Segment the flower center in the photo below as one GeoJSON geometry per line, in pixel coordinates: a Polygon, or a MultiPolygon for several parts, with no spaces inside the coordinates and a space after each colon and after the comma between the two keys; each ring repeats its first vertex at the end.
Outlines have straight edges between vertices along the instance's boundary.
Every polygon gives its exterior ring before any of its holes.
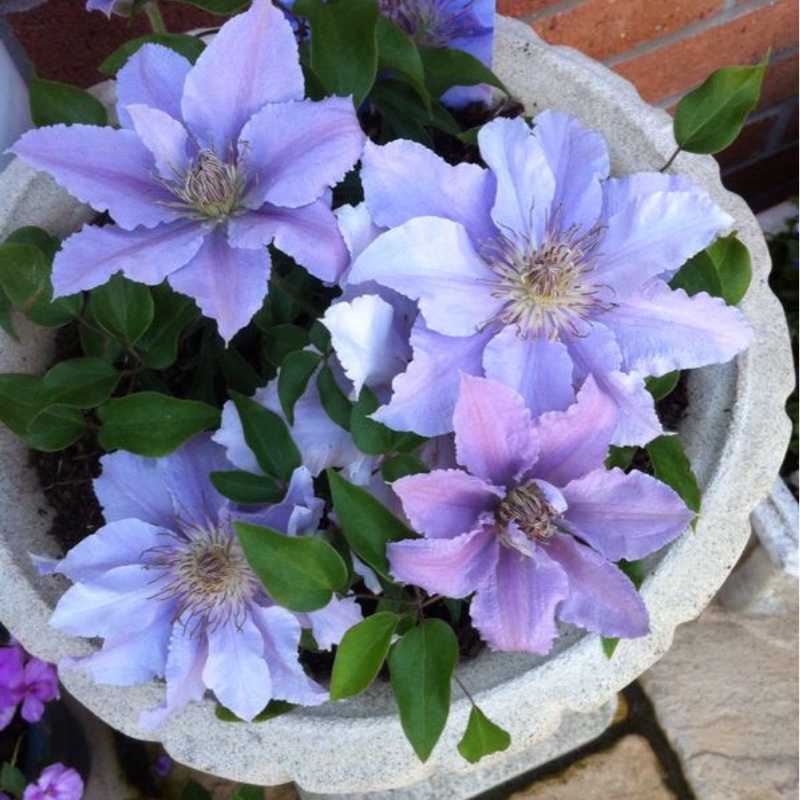
{"type": "Polygon", "coordinates": [[[248,602],[259,589],[259,582],[249,565],[238,541],[226,531],[218,529],[204,530],[189,528],[187,532],[189,539],[177,536],[168,544],[146,551],[145,568],[162,570],[168,579],[155,597],[176,601],[175,620],[180,619],[185,626],[192,625],[193,633],[201,629],[212,630],[232,619],[236,621],[243,618],[248,602]]]}
{"type": "Polygon", "coordinates": [[[385,0],[378,0],[382,15],[393,21],[415,40],[417,44],[432,47],[446,47],[455,39],[472,38],[480,33],[472,11],[473,0],[385,0]]]}
{"type": "Polygon", "coordinates": [[[241,189],[241,184],[236,165],[223,162],[212,150],[201,150],[195,160],[191,162],[185,172],[175,174],[179,182],[169,187],[180,200],[182,205],[197,212],[203,217],[223,219],[233,212],[236,207],[241,189]]]}
{"type": "Polygon", "coordinates": [[[499,526],[505,530],[508,525],[512,523],[530,540],[534,542],[544,542],[552,537],[554,530],[553,520],[560,515],[547,500],[543,492],[534,481],[524,485],[510,490],[500,504],[496,512],[496,519],[499,526]]]}
{"type": "Polygon", "coordinates": [[[592,280],[596,268],[594,258],[602,230],[596,226],[586,233],[574,226],[566,231],[552,230],[547,232],[539,246],[534,248],[526,238],[502,236],[484,247],[482,257],[498,278],[492,282],[492,296],[506,301],[498,313],[484,324],[515,325],[520,338],[546,338],[556,342],[564,334],[581,335],[593,318],[611,309],[610,288],[592,280]]]}

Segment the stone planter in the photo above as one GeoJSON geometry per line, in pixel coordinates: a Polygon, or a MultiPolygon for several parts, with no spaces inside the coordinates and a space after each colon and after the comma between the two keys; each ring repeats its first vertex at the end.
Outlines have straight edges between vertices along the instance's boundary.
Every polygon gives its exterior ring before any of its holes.
{"type": "Polygon", "coordinates": [[[29,105],[27,88],[3,40],[0,37],[0,86],[4,87],[3,101],[0,105],[0,171],[11,161],[11,155],[4,155],[4,151],[27,129],[32,126],[29,105]]]}
{"type": "MultiPolygon", "coordinates": [[[[429,762],[420,765],[403,737],[388,686],[376,685],[364,696],[343,703],[296,711],[263,724],[228,724],[215,719],[213,701],[188,706],[156,733],[174,758],[199,769],[249,783],[268,785],[294,780],[308,792],[353,793],[409,786],[436,774],[440,787],[462,782],[469,771],[497,768],[530,747],[543,747],[565,719],[606,706],[616,693],[654,663],[668,649],[676,626],[695,617],[715,593],[736,562],[750,535],[749,514],[773,484],[789,432],[782,405],[793,380],[788,338],[780,306],[767,288],[768,254],[759,226],[742,200],[724,191],[714,159],[682,154],[671,168],[692,178],[737,220],[738,234],[751,250],[755,274],[752,287],[742,306],[756,333],[754,344],[733,363],[694,372],[689,388],[690,408],[682,429],[694,467],[705,489],[704,510],[697,527],[650,560],[642,593],[651,615],[652,634],[645,639],[622,642],[612,660],[605,659],[598,637],[567,628],[547,659],[524,654],[484,654],[460,668],[460,677],[489,717],[512,733],[512,750],[469,767],[456,752],[470,707],[457,688],[449,723],[429,762]]],[[[674,149],[669,116],[643,104],[631,85],[572,50],[544,46],[525,24],[499,18],[496,69],[511,90],[523,100],[530,113],[549,107],[570,111],[607,137],[616,173],[660,169],[674,149]]],[[[51,578],[38,578],[26,552],[53,552],[43,500],[28,467],[24,450],[6,431],[0,431],[0,496],[5,508],[0,517],[0,619],[37,655],[52,660],[88,653],[92,646],[47,628],[47,619],[62,586],[51,578]]],[[[61,235],[87,217],[86,211],[54,190],[51,183],[15,163],[0,178],[0,236],[19,224],[39,224],[61,235]]],[[[95,685],[82,673],[64,673],[64,683],[75,697],[115,727],[134,737],[152,737],[137,726],[139,709],[157,706],[164,688],[154,683],[130,689],[95,685]]],[[[26,337],[22,346],[0,341],[0,371],[36,370],[47,360],[37,343],[26,337]]],[[[405,796],[444,796],[423,788],[405,796]]]]}

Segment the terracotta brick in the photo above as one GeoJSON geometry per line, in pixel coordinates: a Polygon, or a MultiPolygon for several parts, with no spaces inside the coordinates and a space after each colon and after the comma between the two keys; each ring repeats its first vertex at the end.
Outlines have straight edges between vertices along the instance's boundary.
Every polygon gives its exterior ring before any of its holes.
{"type": "Polygon", "coordinates": [[[539,35],[551,44],[566,44],[577,48],[594,58],[603,59],[629,50],[642,43],[660,38],[713,15],[724,7],[724,0],[676,0],[666,3],[649,0],[591,0],[579,4],[575,7],[538,20],[533,24],[539,35]]]}
{"type": "Polygon", "coordinates": [[[664,46],[644,55],[615,65],[613,69],[635,84],[646,101],[655,102],[686,91],[704,80],[710,72],[719,67],[737,64],[757,63],[769,46],[776,53],[796,47],[798,39],[796,0],[778,0],[764,7],[729,22],[706,30],[689,38],[664,46]]]}
{"type": "Polygon", "coordinates": [[[503,15],[521,18],[543,11],[551,7],[559,4],[560,0],[497,0],[497,12],[503,15]]]}
{"type": "Polygon", "coordinates": [[[793,54],[769,65],[763,84],[759,108],[764,109],[768,108],[792,97],[797,98],[798,94],[798,53],[793,54]]]}
{"type": "Polygon", "coordinates": [[[748,122],[734,143],[730,146],[715,156],[723,169],[734,169],[738,165],[764,154],[775,126],[779,121],[779,114],[774,114],[752,122],[748,122]]]}

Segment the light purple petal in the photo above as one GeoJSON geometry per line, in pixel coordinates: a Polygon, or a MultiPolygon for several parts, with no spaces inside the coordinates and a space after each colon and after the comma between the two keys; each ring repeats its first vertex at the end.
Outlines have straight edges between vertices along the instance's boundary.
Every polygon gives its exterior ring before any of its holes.
{"type": "Polygon", "coordinates": [[[599,134],[581,126],[577,119],[565,113],[545,109],[534,120],[533,136],[540,145],[555,180],[555,192],[552,200],[553,218],[557,219],[561,230],[569,230],[574,224],[588,231],[600,216],[602,204],[602,190],[600,181],[607,177],[610,167],[606,144],[599,134]]]}
{"type": "Polygon", "coordinates": [[[625,297],[635,292],[651,278],[664,273],[670,275],[689,258],[710,244],[717,236],[730,228],[733,220],[703,194],[686,192],[666,192],[643,195],[633,194],[617,213],[603,221],[605,229],[598,251],[597,262],[597,280],[613,288],[619,296],[625,297]]]}
{"type": "Polygon", "coordinates": [[[64,241],[61,249],[56,255],[53,268],[53,281],[54,295],[58,297],[93,288],[106,282],[111,276],[120,271],[128,278],[149,285],[158,285],[167,276],[187,263],[202,246],[204,234],[202,228],[192,220],[180,220],[154,229],[140,228],[130,232],[115,226],[96,227],[88,225],[64,241]]]}
{"type": "Polygon", "coordinates": [[[263,656],[263,637],[249,615],[239,620],[232,620],[216,628],[207,630],[208,654],[203,671],[203,681],[214,693],[218,700],[240,718],[249,721],[265,708],[273,695],[270,670],[263,656]]]}
{"type": "MultiPolygon", "coordinates": [[[[227,458],[236,468],[258,474],[262,473],[254,454],[245,441],[240,417],[233,401],[228,401],[223,405],[220,428],[213,433],[213,440],[225,448],[227,458]]],[[[257,392],[253,399],[261,402],[259,395],[263,389],[257,392]]]]}
{"type": "Polygon", "coordinates": [[[492,650],[509,651],[524,651],[545,654],[550,650],[557,631],[555,620],[556,607],[568,596],[568,579],[562,567],[548,557],[541,547],[535,547],[530,557],[524,556],[514,548],[501,547],[494,579],[485,585],[472,600],[470,612],[473,624],[492,650]]]}
{"type": "Polygon", "coordinates": [[[447,433],[453,429],[452,418],[459,389],[461,373],[483,375],[482,358],[485,347],[491,336],[489,332],[461,337],[447,337],[429,330],[419,319],[412,330],[411,341],[414,357],[406,370],[395,378],[392,384],[393,395],[389,405],[379,408],[372,417],[395,430],[411,430],[425,436],[435,436],[447,433]]]}
{"type": "Polygon", "coordinates": [[[404,512],[415,529],[430,538],[452,538],[474,529],[480,517],[485,513],[494,511],[505,494],[504,490],[488,483],[484,480],[459,470],[437,470],[432,472],[406,476],[395,481],[391,486],[402,502],[404,512]]]}
{"type": "Polygon", "coordinates": [[[53,626],[67,633],[88,637],[117,637],[142,630],[159,620],[164,612],[165,601],[152,599],[158,590],[152,583],[153,575],[138,564],[112,568],[101,576],[93,576],[91,584],[74,584],[60,599],[50,621],[53,626]]]}
{"type": "Polygon", "coordinates": [[[396,580],[421,587],[431,594],[441,594],[451,598],[463,598],[484,586],[490,579],[496,565],[500,549],[493,525],[480,525],[476,529],[451,539],[431,539],[409,540],[391,543],[387,547],[391,575],[396,580]]]}
{"type": "MultiPolygon", "coordinates": [[[[356,206],[341,206],[334,211],[338,226],[347,247],[352,261],[381,233],[383,229],[375,225],[367,209],[366,204],[362,202],[356,206]]],[[[339,281],[344,286],[345,280],[339,281]]]]}
{"type": "Polygon", "coordinates": [[[309,627],[319,648],[326,650],[331,650],[332,646],[338,644],[348,629],[363,620],[361,608],[354,597],[339,598],[334,596],[328,605],[316,611],[297,615],[304,627],[309,627]]]}
{"type": "Polygon", "coordinates": [[[603,558],[600,554],[576,541],[570,536],[557,533],[547,542],[547,554],[562,566],[569,579],[569,594],[558,610],[558,616],[561,620],[578,625],[590,631],[613,637],[635,638],[646,635],[649,631],[648,614],[643,601],[632,582],[620,569],[603,558]]]}
{"type": "Polygon", "coordinates": [[[473,474],[501,487],[510,487],[520,475],[527,471],[536,460],[539,447],[538,438],[531,425],[531,416],[521,396],[514,390],[488,379],[463,375],[453,418],[455,432],[457,460],[473,474]]]}
{"type": "Polygon", "coordinates": [[[190,144],[187,131],[181,123],[163,111],[142,105],[130,105],[128,111],[134,128],[142,142],[152,154],[158,171],[162,179],[174,181],[177,173],[183,171],[190,158],[190,144]]]}
{"type": "Polygon", "coordinates": [[[685,192],[703,195],[705,194],[685,176],[654,172],[641,172],[626,175],[620,178],[608,178],[603,185],[603,205],[602,218],[608,219],[624,210],[633,197],[668,192],[685,192]]]}
{"type": "Polygon", "coordinates": [[[263,638],[264,656],[269,666],[274,697],[290,702],[308,706],[320,704],[328,698],[329,693],[307,676],[298,660],[298,649],[301,633],[300,625],[295,616],[283,608],[275,607],[266,608],[253,606],[251,610],[252,617],[263,638]]]}
{"type": "Polygon", "coordinates": [[[169,528],[174,526],[174,511],[170,496],[163,484],[156,459],[146,458],[121,450],[103,456],[100,461],[102,473],[93,483],[93,489],[102,507],[105,520],[109,523],[128,518],[134,518],[158,526],[169,528]]]}
{"type": "Polygon", "coordinates": [[[484,352],[483,364],[486,377],[504,384],[517,391],[523,398],[533,417],[546,411],[566,409],[574,400],[575,394],[573,387],[573,364],[565,345],[545,338],[522,339],[512,326],[507,326],[489,341],[484,352]]]}
{"type": "Polygon", "coordinates": [[[453,167],[428,148],[412,141],[396,140],[383,146],[367,143],[364,152],[362,174],[366,204],[376,225],[388,228],[396,227],[415,217],[424,216],[443,217],[462,224],[476,246],[496,233],[490,214],[494,196],[495,182],[491,173],[475,164],[462,163],[453,167]]]}
{"type": "Polygon", "coordinates": [[[240,156],[253,180],[243,199],[244,205],[255,210],[266,203],[280,207],[295,208],[306,205],[320,198],[326,190],[337,184],[354,165],[361,155],[365,137],[359,125],[352,102],[349,98],[332,97],[321,101],[303,101],[269,104],[256,113],[244,127],[241,134],[240,156]]]}
{"type": "Polygon", "coordinates": [[[298,58],[297,44],[291,27],[281,11],[266,0],[256,0],[248,11],[234,17],[227,22],[200,56],[185,80],[182,104],[183,118],[203,147],[212,147],[220,155],[231,153],[246,122],[266,104],[301,99],[304,95],[304,81],[298,58]]]}
{"type": "Polygon", "coordinates": [[[570,481],[602,466],[607,456],[611,439],[617,426],[618,410],[616,403],[598,388],[594,378],[590,376],[578,394],[576,403],[564,412],[551,412],[543,415],[535,421],[534,426],[538,434],[540,446],[539,456],[533,473],[558,486],[564,486],[570,481]]]}
{"type": "MultiPolygon", "coordinates": [[[[74,582],[94,580],[100,578],[110,570],[119,567],[140,564],[144,552],[161,544],[165,529],[137,519],[128,518],[111,522],[81,541],[67,553],[63,560],[58,563],[57,571],[67,576],[74,582]]],[[[174,517],[168,522],[174,528],[174,517]]]]}
{"type": "Polygon", "coordinates": [[[636,471],[627,474],[616,468],[609,471],[597,470],[569,483],[562,490],[569,506],[563,520],[570,530],[611,561],[639,559],[663,547],[686,529],[694,516],[674,490],[652,477],[636,471]]]}
{"type": "Polygon", "coordinates": [[[451,336],[469,336],[474,334],[480,325],[495,316],[503,303],[493,297],[488,282],[496,278],[474,251],[467,232],[460,224],[442,218],[418,217],[381,235],[362,253],[352,266],[348,279],[351,284],[374,280],[418,302],[429,329],[451,336]]]}
{"type": "Polygon", "coordinates": [[[181,120],[180,100],[183,90],[183,84],[191,66],[188,60],[171,49],[157,44],[146,44],[133,55],[118,72],[116,77],[117,107],[120,124],[124,127],[132,127],[132,122],[125,109],[127,105],[138,104],[161,110],[175,119],[181,120]]]}
{"type": "Polygon", "coordinates": [[[288,254],[315,276],[328,283],[336,282],[347,268],[349,257],[344,241],[338,229],[335,216],[325,201],[319,200],[301,208],[285,209],[274,206],[266,206],[230,220],[228,238],[232,246],[248,249],[261,249],[271,242],[280,250],[288,254]]]}
{"type": "Polygon", "coordinates": [[[108,211],[120,227],[131,230],[141,225],[148,228],[180,218],[180,213],[164,204],[175,198],[153,178],[154,164],[153,156],[133,131],[75,124],[53,126],[27,131],[10,150],[31,166],[48,173],[74,196],[99,211],[108,211]]]}
{"type": "Polygon", "coordinates": [[[169,283],[176,291],[194,298],[204,315],[216,320],[220,336],[227,342],[242,328],[246,326],[261,307],[268,290],[268,282],[271,265],[269,254],[265,251],[256,251],[230,247],[221,231],[217,229],[206,237],[202,247],[186,265],[168,276],[169,283]]]}
{"type": "Polygon", "coordinates": [[[518,233],[524,240],[529,239],[532,246],[536,247],[542,239],[556,190],[555,179],[542,147],[534,137],[528,124],[521,118],[510,119],[498,118],[483,127],[478,137],[481,154],[497,180],[497,196],[491,215],[496,225],[508,237],[518,233]]]}
{"type": "Polygon", "coordinates": [[[652,281],[639,294],[631,296],[604,318],[605,325],[613,331],[623,355],[623,368],[647,375],[659,376],[675,370],[687,369],[726,362],[750,345],[754,334],[741,311],[728,305],[721,299],[702,293],[689,297],[683,289],[673,290],[660,281],[652,281]]]}

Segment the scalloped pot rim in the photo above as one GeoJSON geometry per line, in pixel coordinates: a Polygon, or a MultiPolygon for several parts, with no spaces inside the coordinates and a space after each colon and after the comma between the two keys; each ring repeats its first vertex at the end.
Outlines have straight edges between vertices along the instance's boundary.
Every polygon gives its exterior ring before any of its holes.
{"type": "MultiPolygon", "coordinates": [[[[543,659],[526,655],[487,653],[460,668],[460,675],[488,716],[512,733],[512,750],[470,766],[455,751],[469,712],[469,703],[456,688],[450,721],[429,762],[420,765],[403,736],[387,686],[375,686],[364,696],[333,705],[302,709],[261,724],[225,724],[215,717],[213,700],[188,706],[153,734],[137,727],[139,709],[158,705],[163,687],[156,683],[130,688],[96,686],[81,672],[64,672],[63,684],[81,702],[114,727],[137,738],[159,738],[176,761],[229,779],[266,786],[293,780],[308,791],[338,793],[373,791],[414,784],[435,772],[463,772],[495,765],[508,755],[543,741],[557,729],[563,712],[596,710],[659,658],[669,646],[676,625],[695,617],[714,595],[737,560],[749,537],[748,515],[773,483],[790,430],[782,407],[793,380],[788,338],[779,305],[766,286],[769,258],[759,226],[744,202],[723,189],[714,159],[682,154],[671,168],[704,186],[717,203],[735,217],[738,234],[750,249],[754,267],[754,282],[742,306],[757,335],[753,346],[732,363],[691,373],[689,414],[681,427],[695,468],[705,488],[704,511],[695,531],[684,534],[652,562],[642,592],[651,614],[652,633],[644,639],[622,642],[610,662],[603,654],[597,637],[566,630],[553,654],[543,659]]],[[[669,116],[644,104],[630,84],[574,50],[545,46],[526,24],[498,17],[495,69],[511,91],[524,101],[529,112],[551,107],[569,111],[606,136],[616,173],[660,168],[674,149],[669,116]]],[[[43,500],[20,443],[3,430],[0,434],[0,575],[0,619],[35,655],[52,660],[89,652],[91,646],[47,627],[48,616],[65,583],[37,576],[25,552],[53,552],[43,500]]],[[[0,236],[22,224],[38,224],[61,236],[76,229],[92,215],[46,179],[15,162],[0,177],[0,236]]],[[[0,371],[36,371],[48,362],[47,336],[27,335],[22,346],[0,339],[0,371]]]]}

